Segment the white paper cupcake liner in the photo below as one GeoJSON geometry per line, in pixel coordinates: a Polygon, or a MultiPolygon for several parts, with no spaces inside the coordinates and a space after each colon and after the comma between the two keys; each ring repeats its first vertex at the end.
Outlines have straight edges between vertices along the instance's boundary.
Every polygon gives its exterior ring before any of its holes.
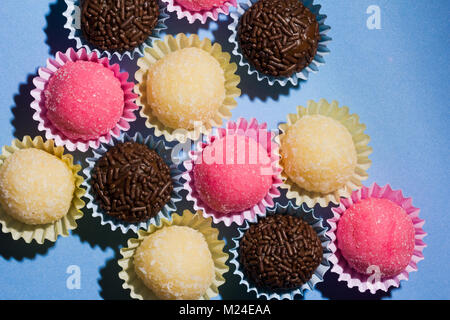
{"type": "Polygon", "coordinates": [[[285,290],[276,292],[272,291],[267,291],[257,287],[252,282],[248,281],[240,264],[238,250],[240,245],[240,241],[250,226],[247,221],[244,227],[238,229],[239,233],[238,237],[232,239],[234,243],[234,247],[229,251],[232,258],[230,262],[235,267],[233,273],[240,278],[239,284],[247,286],[247,292],[255,292],[257,298],[262,298],[280,300],[286,299],[293,300],[296,295],[303,296],[305,291],[309,290],[313,290],[317,283],[323,282],[324,276],[330,267],[329,258],[331,255],[331,251],[329,247],[330,239],[327,235],[327,227],[324,226],[324,222],[322,218],[317,218],[314,214],[313,209],[308,209],[303,205],[299,208],[290,202],[285,207],[277,203],[275,207],[267,210],[267,216],[278,214],[285,215],[290,215],[301,218],[309,224],[316,232],[322,244],[323,251],[323,255],[321,263],[317,268],[309,281],[299,288],[292,290],[285,290]]]}
{"type": "Polygon", "coordinates": [[[217,21],[219,14],[228,15],[231,7],[237,7],[237,0],[229,0],[225,2],[222,6],[213,8],[211,10],[193,11],[188,10],[182,7],[181,5],[177,4],[176,0],[161,0],[166,3],[168,12],[176,12],[177,18],[181,20],[181,19],[186,18],[190,24],[191,24],[198,20],[203,24],[205,24],[209,17],[212,21],[217,21]]]}
{"type": "Polygon", "coordinates": [[[81,19],[80,0],[65,0],[67,8],[63,15],[67,20],[64,27],[70,31],[69,38],[75,40],[77,49],[84,48],[89,52],[96,52],[100,57],[104,55],[111,59],[114,55],[121,61],[124,56],[128,56],[130,60],[134,59],[135,55],[142,56],[145,48],[150,47],[155,39],[159,39],[161,31],[167,29],[165,22],[169,17],[165,12],[165,8],[161,2],[158,2],[160,15],[157,24],[153,30],[151,35],[141,44],[137,47],[130,51],[122,51],[124,52],[101,50],[96,48],[85,39],[81,30],[81,19]]]}
{"type": "Polygon", "coordinates": [[[278,188],[282,183],[280,174],[282,169],[279,165],[279,157],[278,146],[274,141],[274,133],[267,130],[267,123],[259,123],[253,118],[248,121],[243,118],[239,118],[236,122],[228,121],[225,128],[218,128],[215,133],[206,137],[206,142],[199,141],[196,150],[190,151],[189,158],[183,163],[185,170],[182,177],[186,181],[184,184],[184,189],[188,190],[187,200],[194,202],[193,206],[196,211],[201,211],[205,218],[212,217],[214,224],[224,222],[225,226],[229,226],[234,223],[241,226],[246,220],[251,222],[255,221],[257,216],[264,216],[266,213],[266,208],[274,206],[274,199],[280,196],[278,188]],[[242,135],[253,139],[260,143],[263,147],[267,148],[267,152],[271,160],[272,181],[272,185],[265,197],[251,208],[243,211],[232,214],[224,214],[216,211],[210,208],[200,199],[198,194],[195,189],[193,178],[193,169],[196,161],[202,154],[204,148],[216,139],[227,136],[228,135],[242,135]]]}
{"type": "Polygon", "coordinates": [[[399,287],[400,281],[409,279],[409,273],[418,270],[417,263],[424,259],[423,251],[426,246],[422,239],[428,234],[422,229],[425,221],[419,218],[420,209],[413,207],[411,198],[405,198],[401,190],[392,190],[390,185],[381,187],[375,183],[370,187],[363,187],[359,190],[353,192],[350,198],[341,199],[340,206],[331,210],[335,216],[327,221],[331,227],[327,234],[332,241],[330,248],[332,252],[330,259],[333,265],[331,271],[339,275],[338,280],[346,282],[349,288],[357,287],[360,292],[370,291],[373,295],[379,290],[387,292],[390,287],[399,287]],[[407,267],[398,275],[379,279],[374,281],[369,281],[369,275],[359,273],[352,269],[348,264],[338,248],[336,236],[338,222],[344,212],[354,204],[368,198],[382,198],[390,200],[402,207],[411,219],[415,230],[415,246],[411,260],[407,267]]]}
{"type": "Polygon", "coordinates": [[[162,218],[170,219],[172,212],[176,211],[176,203],[182,199],[179,193],[183,186],[180,180],[182,172],[178,168],[173,162],[171,158],[171,149],[165,146],[162,140],[157,141],[151,136],[143,137],[140,133],[136,133],[134,137],[131,137],[126,133],[117,139],[113,139],[110,143],[101,145],[98,150],[93,150],[94,157],[87,158],[88,167],[82,171],[86,177],[83,185],[86,189],[85,197],[88,199],[86,207],[93,210],[92,216],[100,219],[101,225],[109,225],[112,231],[119,229],[125,234],[130,230],[136,232],[140,229],[147,229],[150,224],[159,224],[162,218]],[[164,161],[169,166],[173,183],[173,189],[171,197],[169,201],[156,216],[146,221],[138,223],[129,223],[110,216],[104,213],[96,199],[91,183],[91,173],[95,166],[97,161],[112,147],[118,144],[129,141],[140,143],[145,145],[156,152],[164,161]]]}
{"type": "Polygon", "coordinates": [[[33,83],[35,87],[31,92],[34,99],[30,106],[34,110],[33,119],[39,122],[38,127],[38,131],[44,131],[47,140],[54,139],[57,146],[64,146],[70,151],[78,150],[85,153],[90,147],[96,149],[102,143],[106,143],[110,141],[112,137],[118,137],[122,131],[127,131],[131,128],[129,123],[136,120],[134,113],[138,108],[135,102],[137,96],[133,91],[134,83],[128,81],[128,73],[124,72],[120,72],[120,67],[118,64],[110,65],[110,61],[106,57],[99,59],[98,54],[94,52],[89,53],[83,48],[77,51],[70,47],[65,53],[57,52],[54,59],[48,59],[46,66],[38,69],[38,76],[33,79],[33,83]],[[54,126],[47,116],[47,111],[44,93],[48,82],[53,75],[63,66],[70,61],[74,62],[80,60],[94,62],[99,64],[112,71],[121,84],[124,95],[124,105],[122,115],[116,125],[108,132],[95,139],[87,140],[72,140],[68,138],[54,126]]]}
{"type": "Polygon", "coordinates": [[[248,75],[256,74],[258,81],[268,81],[269,85],[273,85],[277,83],[282,86],[286,86],[286,84],[290,83],[295,86],[302,81],[307,81],[309,77],[309,73],[314,73],[318,72],[318,67],[325,64],[324,56],[326,56],[330,51],[326,45],[333,39],[327,36],[327,34],[331,28],[327,25],[325,23],[327,16],[320,13],[321,5],[314,5],[312,0],[300,0],[316,17],[317,21],[319,24],[319,30],[321,38],[319,42],[317,52],[312,62],[306,68],[290,77],[276,77],[264,74],[256,70],[254,66],[242,55],[240,48],[238,37],[238,27],[240,18],[257,0],[242,0],[238,2],[237,11],[231,13],[230,15],[233,20],[228,29],[232,31],[232,35],[229,38],[229,42],[234,45],[233,54],[237,56],[239,60],[239,65],[248,69],[248,75]]]}

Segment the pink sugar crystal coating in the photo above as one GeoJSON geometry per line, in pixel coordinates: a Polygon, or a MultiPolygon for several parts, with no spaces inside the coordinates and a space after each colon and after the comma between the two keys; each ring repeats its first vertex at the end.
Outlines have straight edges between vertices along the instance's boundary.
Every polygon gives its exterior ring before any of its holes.
{"type": "Polygon", "coordinates": [[[272,173],[271,162],[266,149],[255,140],[248,137],[237,135],[231,135],[216,140],[204,149],[201,158],[201,163],[197,160],[193,168],[194,185],[199,195],[200,199],[206,203],[210,208],[220,213],[228,214],[241,212],[254,206],[265,197],[272,185],[272,173]]]}
{"type": "Polygon", "coordinates": [[[373,274],[375,269],[367,269],[371,266],[378,266],[382,277],[387,277],[394,276],[402,272],[406,268],[410,261],[413,253],[415,241],[414,239],[415,233],[412,221],[403,208],[388,199],[368,198],[354,205],[345,211],[338,223],[337,230],[337,242],[343,256],[351,267],[358,272],[365,274],[373,274]]]}
{"type": "Polygon", "coordinates": [[[224,4],[227,0],[175,0],[176,4],[177,3],[183,7],[188,10],[194,11],[209,10],[220,6],[224,4]]]}
{"type": "Polygon", "coordinates": [[[75,62],[69,62],[60,68],[50,79],[44,92],[48,118],[57,129],[68,138],[72,140],[86,140],[95,139],[107,133],[116,126],[123,112],[124,102],[124,94],[119,81],[111,70],[98,63],[80,60],[75,62]]]}

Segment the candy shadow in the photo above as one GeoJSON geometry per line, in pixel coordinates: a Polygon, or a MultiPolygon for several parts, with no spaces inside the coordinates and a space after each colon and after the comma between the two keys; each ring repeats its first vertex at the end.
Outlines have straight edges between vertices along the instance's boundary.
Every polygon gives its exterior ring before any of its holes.
{"type": "Polygon", "coordinates": [[[324,277],[324,282],[319,283],[315,288],[321,292],[323,297],[333,300],[380,300],[384,298],[389,298],[392,296],[391,291],[397,289],[392,289],[387,292],[382,291],[378,291],[374,294],[367,292],[362,293],[356,288],[348,288],[347,283],[342,281],[338,281],[338,276],[335,272],[328,271],[324,277]]]}
{"type": "Polygon", "coordinates": [[[19,92],[14,97],[14,106],[11,107],[11,111],[13,116],[11,123],[14,128],[13,134],[15,138],[22,139],[26,135],[33,137],[40,135],[42,135],[38,128],[38,122],[33,119],[34,110],[31,109],[30,105],[33,100],[33,98],[30,93],[33,88],[34,90],[33,80],[37,73],[33,74],[29,74],[25,83],[21,83],[19,86],[19,92]]]}
{"type": "Polygon", "coordinates": [[[86,242],[93,248],[98,247],[104,251],[108,248],[112,248],[114,252],[114,257],[106,261],[105,266],[100,269],[100,278],[98,282],[101,288],[99,293],[104,299],[121,300],[130,299],[129,295],[122,287],[122,280],[118,276],[120,269],[117,263],[118,258],[120,255],[119,248],[125,246],[128,239],[136,236],[131,232],[124,234],[117,230],[113,232],[108,225],[100,225],[100,218],[94,218],[90,209],[85,208],[83,209],[84,217],[77,221],[78,227],[72,232],[74,236],[78,236],[81,242],[86,242]]]}
{"type": "Polygon", "coordinates": [[[118,265],[118,261],[121,257],[119,249],[116,249],[114,257],[108,260],[107,261],[104,267],[100,269],[101,278],[97,281],[101,288],[100,293],[99,291],[101,297],[106,300],[132,300],[130,293],[128,289],[126,290],[122,288],[123,280],[119,278],[118,274],[121,270],[120,266],[118,265]]]}
{"type": "Polygon", "coordinates": [[[69,30],[64,28],[64,25],[67,21],[63,14],[67,8],[67,6],[64,0],[57,0],[50,4],[50,10],[46,17],[47,26],[43,29],[47,37],[45,42],[49,47],[49,54],[53,56],[59,51],[64,52],[70,47],[75,47],[75,41],[68,38],[69,34],[69,30]]]}
{"type": "Polygon", "coordinates": [[[282,96],[287,96],[291,90],[300,90],[301,84],[294,86],[289,83],[283,87],[277,84],[270,86],[266,80],[260,81],[259,82],[255,74],[249,75],[247,67],[241,66],[239,64],[239,58],[231,52],[234,50],[234,44],[230,43],[228,39],[232,34],[228,27],[232,20],[230,16],[224,16],[222,14],[217,22],[218,26],[213,32],[215,41],[222,45],[223,51],[228,52],[231,56],[231,62],[235,62],[238,67],[236,74],[240,76],[241,80],[238,86],[241,89],[242,95],[246,95],[252,101],[259,99],[264,102],[270,99],[276,101],[282,96]]]}
{"type": "Polygon", "coordinates": [[[12,234],[0,232],[0,254],[4,259],[9,260],[14,259],[18,261],[21,261],[25,259],[34,259],[38,255],[44,256],[48,254],[49,249],[53,247],[55,243],[50,241],[46,241],[42,244],[38,244],[34,241],[28,244],[22,239],[14,240],[11,235],[12,234]]]}
{"type": "MultiPolygon", "coordinates": [[[[86,242],[93,248],[98,247],[104,251],[108,248],[115,249],[126,244],[127,240],[135,234],[131,231],[125,234],[123,234],[120,230],[112,231],[109,225],[101,225],[100,218],[92,217],[92,210],[85,207],[82,210],[84,215],[82,219],[77,220],[78,227],[72,231],[74,235],[79,237],[81,242],[86,242]]],[[[83,197],[84,202],[88,200],[83,197]]]]}
{"type": "Polygon", "coordinates": [[[167,29],[163,30],[162,33],[167,34],[175,35],[179,33],[185,33],[186,35],[193,34],[198,34],[201,30],[207,31],[209,28],[209,21],[205,24],[201,24],[198,20],[194,23],[190,24],[186,18],[178,19],[176,12],[168,12],[166,8],[165,12],[170,16],[165,22],[167,29]]]}

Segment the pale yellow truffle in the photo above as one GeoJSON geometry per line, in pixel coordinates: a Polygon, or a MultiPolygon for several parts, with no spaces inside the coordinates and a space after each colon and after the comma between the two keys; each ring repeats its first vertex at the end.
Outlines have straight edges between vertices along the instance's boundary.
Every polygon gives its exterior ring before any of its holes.
{"type": "Polygon", "coordinates": [[[26,224],[37,225],[50,223],[58,220],[67,214],[71,204],[75,187],[75,183],[73,175],[70,169],[63,161],[52,155],[42,150],[30,148],[17,151],[6,159],[0,169],[0,203],[5,212],[14,218],[26,224]]]}
{"type": "Polygon", "coordinates": [[[317,192],[324,194],[338,190],[346,184],[354,173],[357,162],[357,156],[355,146],[350,133],[342,124],[331,118],[320,115],[313,115],[300,118],[296,123],[289,127],[281,143],[281,152],[284,170],[291,180],[300,187],[308,191],[317,192]]]}
{"type": "Polygon", "coordinates": [[[153,233],[146,237],[137,249],[134,256],[134,263],[135,271],[138,276],[151,291],[156,294],[158,298],[166,300],[191,300],[200,298],[211,285],[215,273],[214,268],[214,263],[207,243],[204,237],[200,232],[189,227],[181,226],[169,226],[161,229],[153,233]]]}
{"type": "Polygon", "coordinates": [[[193,129],[195,120],[206,126],[217,114],[225,99],[225,82],[224,71],[216,59],[204,50],[196,48],[185,48],[180,50],[172,52],[149,67],[147,81],[147,101],[156,117],[165,125],[173,129],[182,128],[188,130],[193,129]]]}

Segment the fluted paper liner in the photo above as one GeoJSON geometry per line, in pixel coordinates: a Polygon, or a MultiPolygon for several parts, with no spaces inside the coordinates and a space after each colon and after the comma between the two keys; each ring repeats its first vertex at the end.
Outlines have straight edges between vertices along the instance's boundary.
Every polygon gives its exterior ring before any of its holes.
{"type": "Polygon", "coordinates": [[[349,288],[357,287],[360,292],[370,291],[373,295],[379,290],[387,292],[390,287],[399,287],[400,281],[409,279],[409,273],[418,270],[418,262],[424,259],[423,251],[426,246],[422,239],[427,235],[422,228],[426,221],[419,218],[420,209],[413,207],[411,198],[405,198],[401,190],[393,190],[389,184],[382,187],[375,183],[369,187],[363,187],[359,190],[353,192],[351,196],[347,199],[342,199],[339,207],[332,209],[333,217],[328,220],[331,229],[326,233],[332,241],[330,248],[333,254],[330,259],[333,265],[331,271],[339,275],[338,280],[346,282],[349,288]],[[359,273],[352,269],[345,260],[340,251],[337,245],[336,233],[339,220],[346,210],[355,204],[367,198],[381,198],[390,200],[403,208],[411,219],[415,232],[415,244],[413,254],[410,262],[406,268],[398,275],[376,279],[369,281],[369,275],[359,273]]]}
{"type": "Polygon", "coordinates": [[[119,228],[124,234],[131,230],[135,232],[140,228],[148,229],[149,224],[159,224],[160,218],[169,218],[171,213],[176,210],[176,203],[182,199],[179,193],[183,186],[180,179],[182,173],[178,168],[176,164],[172,161],[171,154],[172,149],[166,147],[163,141],[157,141],[151,136],[143,137],[140,133],[136,133],[132,138],[126,133],[121,135],[118,139],[113,139],[110,143],[101,145],[97,150],[93,150],[93,156],[86,159],[88,167],[83,170],[86,179],[83,184],[87,191],[85,196],[88,200],[86,207],[93,210],[92,216],[100,219],[101,225],[109,225],[113,232],[119,228]],[[156,216],[151,218],[146,221],[135,223],[129,223],[115,218],[103,212],[99,204],[96,200],[95,193],[91,185],[91,173],[97,162],[109,149],[118,144],[129,141],[135,142],[146,145],[150,149],[155,151],[164,161],[169,167],[173,185],[173,190],[170,199],[156,216]]]}
{"type": "MultiPolygon", "coordinates": [[[[128,240],[127,246],[120,250],[122,257],[118,262],[122,270],[119,273],[119,278],[124,281],[122,288],[131,290],[130,295],[133,299],[148,300],[159,300],[151,290],[147,288],[134,271],[133,258],[135,251],[141,243],[145,237],[164,227],[173,225],[186,226],[196,230],[202,233],[210,249],[215,268],[215,276],[212,283],[205,293],[200,299],[210,299],[218,295],[218,287],[222,285],[225,281],[223,274],[228,272],[229,267],[225,264],[228,258],[228,254],[224,252],[225,241],[218,239],[219,231],[211,226],[212,218],[205,219],[199,212],[195,214],[186,209],[181,216],[175,212],[170,220],[163,218],[158,225],[151,224],[147,230],[138,230],[138,238],[132,238],[128,240]]],[[[181,274],[184,271],[180,270],[181,274]]]]}
{"type": "Polygon", "coordinates": [[[68,236],[70,230],[76,229],[77,225],[76,220],[82,218],[83,214],[81,210],[84,206],[84,202],[81,199],[85,192],[81,185],[84,179],[78,173],[81,169],[81,165],[74,165],[72,155],[68,154],[64,154],[64,147],[56,147],[53,140],[43,141],[42,137],[38,136],[33,139],[29,136],[25,136],[21,141],[17,139],[13,140],[11,146],[4,146],[0,158],[0,166],[3,165],[4,161],[15,152],[22,149],[35,148],[46,152],[57,157],[67,165],[73,174],[75,184],[75,188],[71,205],[67,214],[59,220],[51,223],[40,225],[29,225],[15,219],[11,216],[0,206],[0,222],[3,233],[11,233],[13,239],[17,240],[21,237],[27,244],[34,240],[39,244],[43,244],[47,240],[55,242],[59,236],[68,236]]]}
{"type": "Polygon", "coordinates": [[[247,292],[254,292],[258,298],[264,297],[268,300],[272,299],[279,300],[287,299],[292,301],[298,295],[303,296],[306,290],[313,290],[317,283],[323,282],[324,276],[330,267],[329,258],[331,255],[331,251],[329,247],[330,239],[326,233],[328,229],[324,225],[323,219],[315,216],[313,209],[308,209],[303,206],[298,207],[289,202],[287,206],[283,206],[278,203],[272,208],[267,210],[267,216],[278,214],[283,215],[290,215],[301,218],[311,226],[317,234],[321,242],[323,250],[323,256],[320,265],[318,266],[309,280],[299,288],[288,290],[269,291],[255,286],[252,282],[248,280],[239,261],[239,251],[240,242],[246,231],[251,227],[247,221],[245,227],[239,228],[239,237],[233,238],[234,246],[229,252],[232,258],[230,262],[235,267],[233,273],[240,278],[239,284],[247,287],[247,292]]]}
{"type": "Polygon", "coordinates": [[[184,184],[184,189],[188,190],[187,200],[194,201],[194,210],[200,210],[206,218],[211,217],[216,225],[222,221],[227,227],[234,223],[238,225],[242,225],[244,221],[255,221],[256,216],[264,216],[266,212],[266,208],[274,206],[273,198],[278,198],[280,195],[278,188],[282,183],[280,175],[281,169],[279,166],[279,156],[278,145],[273,141],[274,137],[274,133],[268,131],[266,123],[259,123],[253,118],[248,121],[243,118],[239,118],[236,122],[231,121],[227,122],[226,127],[217,129],[217,133],[207,137],[207,143],[199,142],[196,150],[190,151],[188,160],[183,163],[186,170],[183,174],[183,178],[186,182],[184,184]],[[208,207],[200,198],[195,189],[193,174],[193,169],[195,165],[195,161],[201,156],[204,148],[215,140],[228,135],[244,135],[257,141],[262,146],[267,149],[267,153],[271,161],[272,181],[272,185],[263,199],[252,207],[244,211],[231,214],[224,214],[216,211],[208,207]]]}
{"type": "Polygon", "coordinates": [[[321,5],[314,5],[312,0],[300,0],[316,17],[316,19],[319,24],[319,31],[321,38],[319,42],[317,52],[312,62],[302,70],[289,77],[276,77],[265,74],[256,70],[254,66],[244,57],[240,49],[238,32],[239,20],[250,7],[259,0],[242,0],[238,2],[237,10],[231,13],[230,15],[233,20],[227,28],[233,33],[229,38],[229,42],[234,46],[233,53],[239,60],[239,66],[241,66],[248,69],[248,75],[256,74],[258,82],[267,80],[268,84],[272,86],[277,83],[281,86],[285,86],[289,83],[295,86],[299,83],[307,81],[309,77],[309,73],[318,73],[318,67],[325,64],[324,56],[326,56],[330,51],[326,45],[333,39],[327,36],[327,34],[331,28],[327,25],[325,23],[327,16],[320,13],[321,5]]]}
{"type": "Polygon", "coordinates": [[[134,84],[128,81],[128,73],[124,72],[120,72],[120,66],[117,64],[111,65],[107,57],[99,59],[96,52],[89,53],[83,48],[77,51],[69,47],[65,53],[57,52],[54,59],[48,59],[46,67],[39,68],[38,76],[33,79],[33,83],[35,87],[30,94],[35,98],[30,107],[35,110],[33,115],[33,119],[39,122],[37,130],[45,132],[46,139],[54,139],[57,146],[64,146],[70,151],[78,150],[84,152],[91,148],[96,149],[102,143],[106,143],[110,141],[112,137],[118,137],[122,131],[127,131],[131,128],[129,123],[135,121],[136,117],[133,112],[138,109],[137,105],[134,103],[136,96],[132,91],[134,84]],[[80,60],[93,62],[99,64],[112,71],[120,83],[124,94],[124,105],[122,114],[118,122],[111,130],[95,139],[87,140],[72,140],[68,138],[53,125],[46,115],[47,111],[44,94],[47,84],[50,79],[58,69],[70,61],[74,62],[80,60]]]}
{"type": "Polygon", "coordinates": [[[166,36],[163,40],[159,40],[154,43],[152,48],[145,48],[144,57],[140,58],[137,63],[140,69],[136,72],[135,77],[137,83],[135,87],[135,91],[139,96],[136,103],[141,107],[140,111],[140,115],[146,119],[146,126],[150,128],[154,128],[154,132],[157,137],[164,136],[168,142],[176,140],[184,142],[188,139],[197,140],[201,134],[208,134],[212,127],[220,127],[224,119],[231,119],[231,111],[237,104],[234,98],[240,96],[241,91],[237,86],[240,81],[240,77],[235,74],[238,66],[234,63],[230,63],[230,54],[223,52],[220,44],[216,43],[212,44],[210,39],[200,40],[197,35],[191,35],[188,37],[184,34],[180,32],[175,38],[171,35],[166,36]],[[203,50],[209,53],[217,60],[224,71],[226,96],[218,113],[210,122],[203,125],[197,130],[186,130],[182,128],[171,128],[164,125],[153,113],[151,107],[147,102],[147,73],[150,66],[170,53],[189,47],[195,47],[203,50]]]}
{"type": "MultiPolygon", "coordinates": [[[[311,207],[318,203],[322,207],[327,207],[330,202],[335,204],[339,203],[341,197],[348,197],[354,189],[358,189],[362,187],[362,182],[368,178],[367,171],[371,164],[371,162],[368,157],[372,152],[372,148],[368,146],[370,137],[364,133],[366,126],[360,123],[358,115],[349,113],[348,107],[339,107],[338,101],[334,101],[330,104],[325,99],[321,99],[318,103],[309,100],[306,108],[301,106],[297,107],[297,114],[289,114],[287,118],[287,123],[283,123],[279,125],[280,133],[276,140],[279,144],[281,149],[284,135],[290,126],[294,124],[302,117],[308,115],[320,115],[332,118],[345,126],[351,135],[354,143],[357,155],[357,164],[353,175],[345,185],[339,189],[327,194],[315,192],[311,192],[301,188],[292,181],[283,170],[282,175],[284,182],[280,188],[287,189],[287,198],[296,200],[297,205],[304,203],[311,207]]],[[[283,168],[283,159],[281,158],[280,164],[283,168]]]]}
{"type": "Polygon", "coordinates": [[[176,12],[178,19],[186,18],[190,24],[194,23],[198,19],[202,24],[206,23],[208,18],[212,19],[213,21],[217,21],[220,14],[228,15],[231,7],[237,7],[237,0],[229,0],[225,2],[219,7],[214,7],[209,10],[193,11],[189,10],[178,4],[176,0],[161,0],[166,3],[168,12],[176,12]]]}
{"type": "Polygon", "coordinates": [[[130,60],[134,59],[135,55],[142,56],[144,49],[152,45],[152,42],[160,37],[160,33],[167,28],[165,21],[170,17],[165,13],[165,9],[161,2],[159,5],[159,11],[160,13],[157,24],[154,28],[151,35],[140,45],[132,50],[120,52],[116,51],[100,50],[86,40],[81,30],[81,17],[80,0],[65,0],[67,8],[63,15],[66,19],[66,22],[63,27],[69,30],[69,34],[68,38],[76,41],[76,49],[84,48],[89,52],[96,52],[99,57],[105,55],[110,59],[115,56],[121,61],[126,55],[130,60]]]}

